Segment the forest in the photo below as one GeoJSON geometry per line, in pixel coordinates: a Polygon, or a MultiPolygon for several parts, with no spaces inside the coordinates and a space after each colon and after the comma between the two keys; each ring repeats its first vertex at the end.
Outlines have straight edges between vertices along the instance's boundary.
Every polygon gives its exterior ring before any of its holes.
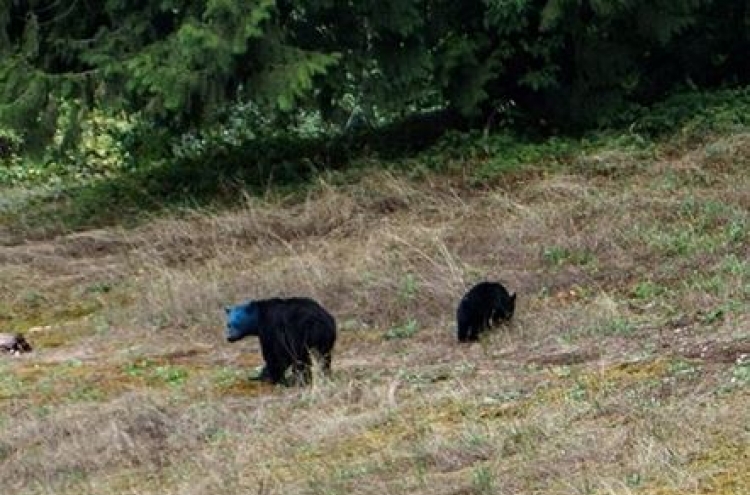
{"type": "Polygon", "coordinates": [[[314,1],[232,0],[135,2],[43,1],[3,0],[0,4],[0,157],[5,167],[0,178],[4,182],[41,175],[84,179],[168,163],[204,159],[218,152],[250,169],[265,169],[259,158],[294,144],[296,155],[286,169],[340,165],[363,140],[376,149],[394,154],[426,147],[448,129],[508,130],[531,138],[631,125],[650,106],[677,92],[744,87],[750,76],[746,56],[750,51],[750,3],[736,0],[474,0],[454,2],[440,0],[314,1]],[[340,142],[341,134],[380,130],[380,136],[340,142]]]}

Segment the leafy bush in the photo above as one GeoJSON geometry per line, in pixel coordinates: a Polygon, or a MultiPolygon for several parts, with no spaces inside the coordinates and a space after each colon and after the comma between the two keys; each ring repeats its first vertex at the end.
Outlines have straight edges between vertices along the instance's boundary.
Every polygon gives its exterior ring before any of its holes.
{"type": "Polygon", "coordinates": [[[124,137],[133,130],[137,122],[136,118],[123,112],[113,114],[98,108],[87,109],[81,106],[79,102],[64,99],[60,104],[60,111],[53,141],[54,151],[46,167],[58,177],[64,179],[71,179],[79,183],[117,175],[133,167],[133,161],[126,146],[124,137]]]}
{"type": "Polygon", "coordinates": [[[0,185],[7,184],[15,184],[24,179],[24,170],[21,166],[21,158],[19,154],[23,141],[20,135],[12,130],[0,128],[0,185]]]}
{"type": "Polygon", "coordinates": [[[22,140],[19,134],[12,130],[0,128],[0,163],[4,164],[9,163],[13,159],[18,157],[18,153],[22,143],[22,140]]]}
{"type": "Polygon", "coordinates": [[[613,123],[618,127],[629,127],[631,132],[653,137],[658,137],[679,132],[685,137],[694,138],[717,132],[732,132],[750,126],[750,87],[709,92],[705,91],[692,91],[675,93],[664,100],[649,107],[639,106],[633,107],[613,123]]]}
{"type": "Polygon", "coordinates": [[[38,185],[58,187],[67,184],[81,184],[119,175],[134,168],[135,163],[128,148],[127,136],[136,128],[137,118],[124,113],[111,114],[97,108],[87,109],[76,100],[59,100],[58,105],[58,114],[51,146],[38,158],[32,158],[29,153],[24,160],[20,155],[24,144],[21,138],[15,134],[6,132],[0,134],[0,159],[3,166],[0,170],[0,186],[38,185]],[[2,153],[7,147],[8,153],[2,153]]]}

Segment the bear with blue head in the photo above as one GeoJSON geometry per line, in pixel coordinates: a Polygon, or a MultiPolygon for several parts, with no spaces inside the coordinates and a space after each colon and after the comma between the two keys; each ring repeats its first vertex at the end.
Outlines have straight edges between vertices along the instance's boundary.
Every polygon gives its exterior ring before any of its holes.
{"type": "Polygon", "coordinates": [[[295,297],[293,298],[275,298],[250,301],[246,303],[225,308],[227,321],[226,328],[226,337],[229,342],[235,342],[248,336],[258,336],[260,343],[261,351],[265,364],[259,378],[277,384],[287,384],[286,372],[291,366],[296,382],[308,382],[311,376],[312,352],[319,359],[325,372],[330,372],[332,353],[336,338],[336,324],[332,315],[317,302],[309,298],[295,297]]]}
{"type": "Polygon", "coordinates": [[[513,316],[515,308],[516,294],[510,294],[501,283],[484,281],[475,285],[462,297],[457,310],[457,334],[459,342],[476,342],[479,338],[479,334],[503,321],[509,321],[513,316]]]}

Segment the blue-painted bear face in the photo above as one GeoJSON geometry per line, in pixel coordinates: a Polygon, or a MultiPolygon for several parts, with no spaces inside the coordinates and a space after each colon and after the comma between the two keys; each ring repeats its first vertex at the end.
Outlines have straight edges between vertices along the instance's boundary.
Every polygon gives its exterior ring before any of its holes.
{"type": "Polygon", "coordinates": [[[258,326],[258,310],[257,306],[253,301],[245,304],[228,307],[225,307],[227,322],[225,333],[226,337],[229,342],[234,342],[248,336],[257,336],[259,331],[258,326]]]}

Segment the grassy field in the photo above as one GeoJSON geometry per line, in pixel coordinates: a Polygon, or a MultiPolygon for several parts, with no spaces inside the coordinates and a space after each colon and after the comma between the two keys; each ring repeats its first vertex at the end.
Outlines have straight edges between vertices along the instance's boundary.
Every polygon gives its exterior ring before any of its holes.
{"type": "Polygon", "coordinates": [[[346,185],[321,178],[304,200],[288,197],[248,198],[243,207],[221,212],[196,211],[157,218],[133,228],[105,228],[20,242],[17,236],[0,239],[0,331],[23,331],[36,350],[21,357],[0,356],[0,492],[17,494],[235,495],[240,494],[598,494],[607,495],[750,494],[750,133],[718,135],[699,144],[667,143],[639,152],[615,148],[578,153],[564,165],[519,167],[481,183],[469,178],[474,163],[456,163],[452,173],[424,174],[417,180],[395,173],[371,172],[346,185]],[[271,295],[307,295],[317,298],[336,316],[340,330],[330,378],[316,377],[311,388],[276,388],[246,379],[260,361],[257,339],[228,344],[223,339],[223,305],[271,295]],[[465,288],[482,279],[497,279],[519,294],[515,321],[473,345],[456,344],[454,310],[465,288]]]}

